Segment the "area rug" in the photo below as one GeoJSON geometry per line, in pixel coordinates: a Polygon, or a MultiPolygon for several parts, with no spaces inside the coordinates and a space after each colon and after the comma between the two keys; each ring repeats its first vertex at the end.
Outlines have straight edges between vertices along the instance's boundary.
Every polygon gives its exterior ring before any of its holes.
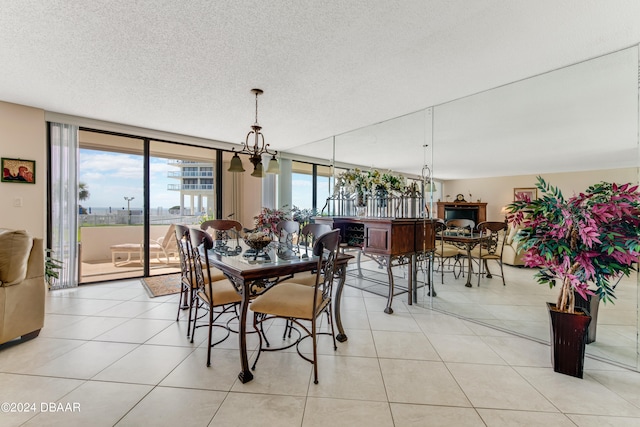
{"type": "Polygon", "coordinates": [[[142,278],[141,282],[151,297],[155,297],[174,294],[180,292],[181,280],[181,276],[179,272],[174,274],[164,275],[142,278]]]}

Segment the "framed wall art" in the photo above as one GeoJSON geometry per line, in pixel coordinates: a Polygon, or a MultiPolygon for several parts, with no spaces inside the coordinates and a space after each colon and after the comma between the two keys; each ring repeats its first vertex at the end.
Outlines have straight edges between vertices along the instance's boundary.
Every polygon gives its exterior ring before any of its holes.
{"type": "Polygon", "coordinates": [[[5,158],[1,158],[1,162],[3,171],[2,175],[1,182],[18,183],[35,184],[36,180],[36,172],[35,170],[36,164],[35,160],[29,160],[5,158]]]}
{"type": "Polygon", "coordinates": [[[527,198],[530,200],[536,200],[537,198],[537,188],[533,187],[534,188],[514,188],[514,201],[523,200],[527,198]]]}

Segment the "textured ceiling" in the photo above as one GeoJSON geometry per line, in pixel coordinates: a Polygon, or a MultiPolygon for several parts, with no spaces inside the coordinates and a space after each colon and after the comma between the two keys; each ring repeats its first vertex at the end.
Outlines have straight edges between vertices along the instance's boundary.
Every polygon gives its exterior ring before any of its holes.
{"type": "MultiPolygon", "coordinates": [[[[327,144],[310,143],[582,61],[640,42],[640,1],[450,0],[202,1],[28,1],[0,0],[0,100],[42,108],[51,111],[239,144],[253,122],[254,100],[250,88],[261,87],[259,120],[268,142],[276,149],[302,152],[304,147],[322,146],[321,157],[329,157],[332,150],[327,144]]],[[[424,160],[420,142],[406,143],[404,132],[413,133],[415,129],[395,128],[395,146],[388,152],[373,149],[385,139],[359,141],[343,136],[342,161],[419,173],[424,160]]],[[[504,151],[505,146],[489,139],[475,142],[494,150],[481,150],[473,155],[475,159],[458,172],[448,151],[460,152],[452,140],[444,139],[438,155],[438,114],[436,109],[434,124],[434,161],[442,178],[513,174],[500,168],[505,158],[485,159],[483,151],[504,151]],[[478,167],[490,160],[495,167],[478,167]]],[[[570,155],[557,159],[557,170],[597,169],[608,147],[595,147],[591,156],[583,156],[577,166],[570,155]]],[[[517,173],[539,172],[520,167],[517,173]]],[[[453,120],[463,124],[468,117],[459,117],[453,120]]]]}

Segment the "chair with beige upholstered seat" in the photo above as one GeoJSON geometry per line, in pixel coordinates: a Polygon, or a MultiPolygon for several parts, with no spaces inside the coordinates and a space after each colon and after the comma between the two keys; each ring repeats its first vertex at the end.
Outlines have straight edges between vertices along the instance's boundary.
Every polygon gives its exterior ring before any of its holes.
{"type": "MultiPolygon", "coordinates": [[[[444,282],[444,272],[452,272],[457,279],[456,268],[462,269],[460,262],[460,249],[454,245],[446,242],[442,239],[437,239],[433,255],[434,259],[437,264],[434,269],[435,272],[440,272],[442,285],[444,282]]],[[[443,220],[437,220],[435,223],[435,230],[436,234],[442,234],[447,228],[443,220]]]]}
{"type": "MultiPolygon", "coordinates": [[[[191,325],[194,303],[196,297],[197,283],[194,276],[193,265],[193,256],[191,248],[190,233],[189,227],[183,225],[175,224],[175,235],[181,266],[181,289],[178,307],[177,322],[179,319],[181,310],[189,309],[188,320],[187,338],[191,336],[191,325]]],[[[217,281],[226,279],[223,273],[217,269],[211,268],[211,271],[203,270],[204,278],[206,282],[213,281],[217,281]]]]}
{"type": "Polygon", "coordinates": [[[318,238],[313,248],[313,255],[318,256],[316,282],[315,286],[311,286],[290,282],[278,284],[256,298],[251,305],[251,309],[254,313],[253,322],[254,328],[258,333],[258,327],[268,320],[282,318],[296,325],[296,329],[301,333],[301,337],[294,342],[279,348],[263,348],[263,337],[259,332],[260,344],[256,358],[252,368],[254,370],[262,352],[281,350],[295,346],[300,356],[314,365],[314,383],[318,384],[317,342],[318,328],[318,319],[322,313],[326,313],[330,328],[330,332],[323,332],[332,335],[334,350],[337,350],[332,315],[332,290],[340,237],[339,230],[334,230],[318,238]],[[311,359],[300,351],[299,345],[306,337],[311,337],[313,348],[313,358],[311,359]],[[310,327],[302,322],[311,322],[310,327]],[[304,331],[304,336],[300,330],[304,331]]]}
{"type": "Polygon", "coordinates": [[[195,306],[193,321],[193,331],[191,337],[192,342],[197,327],[206,325],[197,325],[199,307],[201,306],[208,309],[208,343],[207,366],[211,366],[211,348],[226,339],[230,334],[229,322],[237,317],[237,305],[241,302],[242,298],[228,279],[215,281],[205,280],[207,273],[211,278],[211,269],[208,254],[214,247],[214,242],[210,234],[198,229],[190,229],[190,236],[191,250],[193,262],[193,274],[197,287],[196,293],[197,302],[193,302],[195,306]],[[226,335],[216,342],[212,344],[213,327],[220,327],[226,329],[226,335]],[[236,314],[223,323],[215,323],[219,319],[224,320],[221,316],[232,313],[236,314]]]}
{"type": "Polygon", "coordinates": [[[507,222],[498,222],[486,221],[478,224],[477,228],[480,234],[481,242],[478,246],[471,251],[471,258],[477,260],[479,265],[478,286],[480,285],[480,279],[486,269],[486,277],[491,279],[492,275],[488,266],[488,260],[496,261],[500,267],[503,286],[506,285],[505,283],[502,258],[505,242],[507,238],[506,234],[508,226],[507,222]]]}
{"type": "Polygon", "coordinates": [[[297,244],[298,242],[300,231],[300,225],[297,221],[291,220],[282,220],[276,224],[277,239],[281,248],[286,249],[293,250],[294,244],[297,244]]]}
{"type": "Polygon", "coordinates": [[[474,229],[476,225],[474,220],[468,219],[451,219],[446,221],[446,227],[449,229],[467,230],[470,232],[474,229]]]}
{"type": "MultiPolygon", "coordinates": [[[[300,233],[298,245],[299,250],[303,257],[307,256],[312,253],[314,244],[319,237],[331,231],[331,227],[326,224],[306,224],[300,233]]],[[[315,286],[316,282],[316,270],[295,274],[295,276],[282,280],[282,282],[292,282],[309,285],[310,286],[315,286]]]]}
{"type": "Polygon", "coordinates": [[[200,229],[206,231],[211,235],[214,242],[214,247],[216,251],[227,254],[230,252],[238,252],[242,251],[239,244],[240,232],[242,229],[242,225],[239,221],[232,220],[217,219],[205,221],[200,225],[200,229]]]}
{"type": "MultiPolygon", "coordinates": [[[[179,320],[180,310],[188,309],[192,305],[193,295],[193,274],[190,257],[190,238],[189,229],[187,226],[176,224],[175,227],[175,235],[181,267],[181,289],[179,301],[178,314],[176,320],[179,320]]],[[[186,335],[190,335],[189,330],[186,335]]],[[[190,327],[190,320],[189,322],[189,329],[190,327]]]]}
{"type": "MultiPolygon", "coordinates": [[[[304,226],[300,234],[298,241],[298,249],[303,257],[308,256],[313,251],[313,247],[317,239],[324,234],[331,231],[331,227],[327,224],[319,224],[311,223],[304,226]]],[[[311,286],[315,286],[317,278],[316,279],[317,271],[318,270],[314,269],[313,270],[296,274],[292,276],[282,279],[281,277],[281,282],[291,282],[311,286]]],[[[292,327],[291,323],[287,322],[283,336],[283,340],[287,335],[291,338],[292,327]]]]}

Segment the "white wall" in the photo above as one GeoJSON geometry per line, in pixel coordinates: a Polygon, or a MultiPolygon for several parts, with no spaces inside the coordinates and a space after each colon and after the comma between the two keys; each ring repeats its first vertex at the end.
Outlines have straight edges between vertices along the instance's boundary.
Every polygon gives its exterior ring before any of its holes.
{"type": "MultiPolygon", "coordinates": [[[[536,182],[536,175],[523,175],[521,176],[513,176],[493,178],[454,180],[444,181],[444,189],[442,193],[436,193],[439,200],[446,201],[446,195],[450,195],[448,201],[453,201],[457,194],[462,193],[467,201],[476,201],[480,198],[482,202],[487,202],[487,220],[494,221],[501,221],[505,218],[501,213],[501,208],[513,201],[513,188],[534,187],[536,182]],[[469,193],[473,194],[470,200],[469,193]]],[[[544,179],[553,186],[559,187],[565,196],[569,197],[576,193],[583,191],[589,186],[601,181],[623,183],[631,182],[638,183],[638,168],[624,168],[622,169],[614,169],[578,172],[556,173],[540,174],[544,179]]]]}
{"type": "Polygon", "coordinates": [[[46,226],[46,181],[47,173],[46,150],[46,125],[43,110],[0,101],[0,157],[9,158],[17,158],[36,161],[36,184],[0,182],[0,200],[2,204],[0,211],[0,228],[25,229],[35,237],[44,238],[46,226]],[[21,199],[22,207],[13,206],[17,199],[21,199]]]}

